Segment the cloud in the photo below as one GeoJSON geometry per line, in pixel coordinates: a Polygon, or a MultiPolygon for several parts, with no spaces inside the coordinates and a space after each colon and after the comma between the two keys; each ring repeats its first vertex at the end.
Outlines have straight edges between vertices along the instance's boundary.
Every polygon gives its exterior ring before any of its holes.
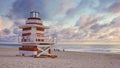
{"type": "Polygon", "coordinates": [[[108,11],[115,13],[120,13],[120,2],[114,2],[114,3],[110,5],[107,9],[108,9],[108,11]]]}
{"type": "Polygon", "coordinates": [[[13,36],[13,31],[12,33],[13,26],[12,28],[13,24],[13,21],[12,21],[5,17],[0,16],[0,42],[3,41],[1,42],[9,41],[13,41],[13,39],[11,39],[13,36]]]}
{"type": "Polygon", "coordinates": [[[71,26],[72,27],[68,27],[63,29],[58,33],[58,37],[60,37],[60,39],[68,39],[72,38],[72,37],[75,33],[75,28],[71,26]]]}
{"type": "Polygon", "coordinates": [[[23,32],[18,28],[14,28],[13,33],[17,35],[19,35],[23,32]]]}
{"type": "Polygon", "coordinates": [[[0,30],[2,30],[6,28],[8,29],[11,28],[12,24],[13,26],[13,21],[9,20],[10,19],[5,19],[5,18],[0,16],[0,30]]]}
{"type": "Polygon", "coordinates": [[[39,11],[41,13],[41,17],[43,18],[47,18],[45,16],[46,12],[45,11],[45,6],[46,6],[44,2],[45,1],[47,0],[42,1],[44,0],[39,0],[33,1],[35,0],[28,0],[30,1],[26,0],[17,0],[13,3],[12,8],[8,14],[8,17],[14,19],[19,18],[20,19],[27,18],[29,14],[30,11],[35,10],[39,11]]]}
{"type": "Polygon", "coordinates": [[[1,17],[0,18],[0,31],[3,30],[3,21],[1,17]]]}
{"type": "Polygon", "coordinates": [[[99,0],[82,0],[77,3],[78,5],[75,7],[68,10],[67,13],[68,16],[74,16],[80,14],[78,15],[85,14],[93,14],[98,11],[95,9],[100,6],[100,4],[99,0]]]}
{"type": "Polygon", "coordinates": [[[9,29],[5,29],[2,31],[4,35],[9,35],[11,31],[9,29]]]}
{"type": "Polygon", "coordinates": [[[96,15],[82,15],[76,23],[75,26],[82,27],[88,27],[86,26],[93,24],[91,23],[96,23],[98,21],[99,17],[96,15]]]}
{"type": "MultiPolygon", "coordinates": [[[[43,20],[43,24],[51,25],[51,27],[50,31],[48,31],[52,36],[56,36],[60,39],[64,38],[65,39],[80,39],[78,40],[87,39],[105,39],[114,37],[116,38],[115,34],[112,33],[118,31],[116,29],[119,29],[114,26],[118,26],[119,22],[119,14],[120,4],[119,0],[118,1],[108,0],[110,1],[104,0],[28,0],[15,0],[15,1],[12,6],[12,7],[7,15],[7,18],[8,16],[10,20],[8,21],[10,22],[14,21],[14,24],[11,25],[7,23],[8,24],[4,27],[3,27],[5,24],[2,17],[0,20],[0,26],[4,32],[9,34],[9,33],[9,28],[11,32],[10,33],[13,33],[15,36],[11,36],[8,38],[16,38],[14,37],[17,35],[21,33],[21,32],[18,27],[19,26],[23,24],[25,24],[25,19],[29,17],[29,12],[33,10],[36,10],[40,12],[40,16],[43,20]],[[3,30],[6,28],[7,30],[3,30]],[[114,28],[115,29],[114,30],[111,29],[114,28]],[[115,14],[116,13],[118,14],[115,14]]],[[[118,34],[117,36],[119,37],[118,34]]],[[[6,22],[8,22],[7,20],[6,22]]]]}
{"type": "Polygon", "coordinates": [[[119,16],[115,18],[111,21],[111,25],[115,27],[119,27],[120,23],[120,16],[119,16]]]}
{"type": "Polygon", "coordinates": [[[57,11],[57,15],[58,14],[64,13],[65,14],[68,10],[76,7],[77,6],[76,1],[78,0],[70,0],[72,1],[66,0],[61,0],[60,4],[61,2],[61,5],[57,11]]]}
{"type": "Polygon", "coordinates": [[[10,11],[7,16],[10,18],[14,19],[15,18],[27,18],[29,14],[28,13],[33,10],[36,10],[40,12],[40,17],[45,20],[53,19],[59,17],[61,17],[61,15],[65,16],[64,15],[68,9],[73,8],[75,5],[74,0],[68,1],[70,0],[59,0],[61,1],[53,0],[28,0],[30,1],[26,0],[16,0],[13,4],[12,9],[10,11]]]}

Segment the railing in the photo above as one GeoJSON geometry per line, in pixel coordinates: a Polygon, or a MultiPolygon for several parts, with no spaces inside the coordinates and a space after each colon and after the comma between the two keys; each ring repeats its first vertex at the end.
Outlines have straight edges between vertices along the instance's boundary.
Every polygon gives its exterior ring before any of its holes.
{"type": "Polygon", "coordinates": [[[56,38],[48,36],[43,37],[39,37],[37,36],[35,37],[34,35],[33,38],[28,37],[29,38],[24,39],[24,38],[21,37],[23,36],[19,36],[18,38],[18,42],[21,43],[54,43],[55,45],[56,41],[56,38]],[[34,39],[33,40],[34,37],[36,38],[34,39]]]}
{"type": "Polygon", "coordinates": [[[37,33],[44,33],[44,31],[37,31],[37,33]]]}
{"type": "MultiPolygon", "coordinates": [[[[22,31],[22,33],[31,33],[33,31],[29,30],[25,30],[27,31],[22,31]]],[[[42,31],[36,31],[36,33],[45,33],[42,31]]]]}
{"type": "Polygon", "coordinates": [[[25,30],[27,31],[22,31],[22,33],[30,33],[32,31],[30,30],[25,30]]]}
{"type": "Polygon", "coordinates": [[[40,20],[27,20],[26,23],[34,22],[37,23],[42,23],[42,21],[40,20]]]}

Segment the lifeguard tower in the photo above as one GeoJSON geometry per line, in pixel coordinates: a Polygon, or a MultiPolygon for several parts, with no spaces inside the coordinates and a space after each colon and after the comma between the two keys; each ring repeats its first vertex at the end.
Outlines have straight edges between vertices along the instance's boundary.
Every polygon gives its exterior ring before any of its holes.
{"type": "Polygon", "coordinates": [[[25,54],[31,55],[35,57],[39,57],[43,55],[45,55],[52,58],[58,57],[56,56],[51,54],[51,45],[54,45],[55,43],[55,39],[52,37],[48,35],[45,35],[45,30],[50,28],[48,26],[44,26],[40,17],[39,16],[40,13],[35,11],[31,11],[33,12],[30,12],[30,16],[27,20],[25,25],[20,26],[21,30],[22,28],[22,33],[21,37],[20,41],[21,39],[21,45],[23,46],[19,47],[19,52],[22,56],[27,55],[25,54]]]}

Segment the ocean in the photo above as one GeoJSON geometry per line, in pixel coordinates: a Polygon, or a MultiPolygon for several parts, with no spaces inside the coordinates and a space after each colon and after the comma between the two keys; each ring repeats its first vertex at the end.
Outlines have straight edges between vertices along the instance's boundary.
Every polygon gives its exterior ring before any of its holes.
{"type": "Polygon", "coordinates": [[[67,44],[63,45],[57,45],[52,48],[57,49],[61,51],[69,51],[82,52],[89,52],[102,53],[109,53],[120,54],[120,45],[90,45],[76,44],[67,44]]]}
{"type": "Polygon", "coordinates": [[[0,48],[17,48],[21,46],[20,44],[0,44],[0,48]]]}
{"type": "MultiPolygon", "coordinates": [[[[64,51],[68,51],[81,52],[87,52],[100,53],[109,53],[120,54],[120,45],[90,45],[76,44],[59,44],[57,45],[53,45],[52,48],[56,50],[64,51]]],[[[18,48],[22,45],[19,44],[0,44],[0,48],[18,48]]]]}

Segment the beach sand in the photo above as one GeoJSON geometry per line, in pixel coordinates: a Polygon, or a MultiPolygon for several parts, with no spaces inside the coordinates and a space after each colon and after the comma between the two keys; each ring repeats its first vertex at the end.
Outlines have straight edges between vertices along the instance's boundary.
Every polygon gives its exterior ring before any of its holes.
{"type": "Polygon", "coordinates": [[[54,59],[48,58],[37,58],[29,57],[15,56],[19,54],[18,51],[18,49],[16,48],[0,48],[0,68],[120,68],[120,54],[108,54],[92,53],[87,53],[83,52],[85,53],[81,52],[83,53],[78,52],[80,53],[76,52],[53,52],[59,57],[54,59]]]}

